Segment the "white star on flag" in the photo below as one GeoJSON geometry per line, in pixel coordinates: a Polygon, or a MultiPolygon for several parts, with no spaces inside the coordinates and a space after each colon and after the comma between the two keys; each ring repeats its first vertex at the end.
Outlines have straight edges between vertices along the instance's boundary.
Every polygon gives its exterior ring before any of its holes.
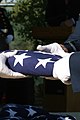
{"type": "Polygon", "coordinates": [[[10,117],[14,117],[17,112],[14,111],[10,109],[5,111],[9,112],[10,116],[10,117]]]}
{"type": "Polygon", "coordinates": [[[29,109],[27,109],[29,112],[28,116],[32,115],[30,116],[33,116],[36,112],[37,114],[37,112],[33,110],[33,109],[29,107],[29,109]]]}
{"type": "Polygon", "coordinates": [[[32,57],[30,56],[25,56],[26,53],[24,53],[20,55],[14,55],[15,59],[14,64],[15,67],[17,63],[18,64],[19,63],[22,67],[23,65],[23,60],[26,58],[32,57]]]}
{"type": "Polygon", "coordinates": [[[63,120],[72,120],[68,118],[70,117],[67,117],[63,120]]]}
{"type": "Polygon", "coordinates": [[[35,67],[35,69],[41,65],[45,68],[46,68],[46,64],[49,62],[55,62],[53,61],[49,61],[53,58],[48,58],[46,59],[38,59],[38,61],[39,61],[35,67]]]}

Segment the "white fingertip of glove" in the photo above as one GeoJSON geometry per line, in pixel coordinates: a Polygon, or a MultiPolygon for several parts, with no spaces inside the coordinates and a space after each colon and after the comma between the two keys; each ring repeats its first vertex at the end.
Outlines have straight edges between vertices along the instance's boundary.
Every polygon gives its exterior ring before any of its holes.
{"type": "Polygon", "coordinates": [[[38,45],[37,48],[37,50],[41,50],[40,51],[44,50],[42,46],[40,45],[38,45]]]}

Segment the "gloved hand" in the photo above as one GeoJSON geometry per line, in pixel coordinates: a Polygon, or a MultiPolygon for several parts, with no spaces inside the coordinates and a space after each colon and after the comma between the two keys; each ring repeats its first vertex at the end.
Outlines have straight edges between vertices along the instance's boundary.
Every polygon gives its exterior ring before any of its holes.
{"type": "MultiPolygon", "coordinates": [[[[51,78],[47,77],[47,79],[51,79],[55,80],[59,79],[60,80],[65,84],[70,85],[71,83],[70,79],[69,81],[70,76],[69,65],[69,58],[72,53],[69,53],[65,52],[61,46],[62,45],[60,45],[57,43],[53,43],[51,44],[42,46],[40,45],[37,46],[37,50],[39,50],[45,52],[49,52],[49,53],[62,56],[62,58],[54,63],[53,76],[53,78],[51,78]]],[[[46,79],[46,77],[44,78],[46,79]]]]}
{"type": "Polygon", "coordinates": [[[53,44],[43,45],[45,46],[39,45],[37,46],[37,50],[43,51],[44,52],[48,52],[52,54],[60,55],[60,56],[64,57],[70,53],[65,52],[61,45],[57,43],[51,43],[53,44]]]}
{"type": "Polygon", "coordinates": [[[6,62],[7,58],[8,58],[16,54],[17,52],[17,50],[13,50],[15,51],[8,52],[4,52],[0,53],[0,77],[5,78],[22,78],[26,77],[26,76],[20,73],[16,72],[15,72],[11,70],[7,67],[6,62]]]}

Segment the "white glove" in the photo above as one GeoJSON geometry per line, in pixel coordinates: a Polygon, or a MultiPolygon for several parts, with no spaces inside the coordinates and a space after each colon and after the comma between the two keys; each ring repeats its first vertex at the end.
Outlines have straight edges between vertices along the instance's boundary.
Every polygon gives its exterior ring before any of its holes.
{"type": "Polygon", "coordinates": [[[70,74],[69,63],[69,59],[71,55],[72,54],[74,53],[71,53],[65,57],[62,58],[54,63],[53,73],[53,77],[56,79],[58,79],[62,81],[64,83],[68,85],[72,83],[71,82],[69,79],[70,79],[70,74]]]}
{"type": "Polygon", "coordinates": [[[37,46],[37,50],[44,51],[44,52],[48,51],[49,52],[53,55],[58,55],[62,56],[62,58],[54,63],[53,73],[53,77],[54,79],[58,79],[62,81],[64,84],[70,85],[71,83],[70,79],[69,81],[70,76],[69,63],[69,58],[71,54],[74,54],[72,53],[66,53],[58,43],[53,43],[51,44],[42,46],[40,45],[37,46]]]}
{"type": "Polygon", "coordinates": [[[8,52],[4,52],[0,53],[0,77],[5,78],[22,78],[26,77],[26,76],[20,73],[16,72],[15,72],[11,70],[7,67],[6,62],[7,58],[8,58],[16,54],[17,52],[17,50],[13,50],[15,51],[8,52]]]}
{"type": "Polygon", "coordinates": [[[43,51],[46,52],[50,52],[52,54],[59,55],[63,57],[67,56],[69,53],[65,52],[62,48],[58,43],[53,43],[51,44],[42,46],[40,45],[37,46],[37,50],[43,51]]]}

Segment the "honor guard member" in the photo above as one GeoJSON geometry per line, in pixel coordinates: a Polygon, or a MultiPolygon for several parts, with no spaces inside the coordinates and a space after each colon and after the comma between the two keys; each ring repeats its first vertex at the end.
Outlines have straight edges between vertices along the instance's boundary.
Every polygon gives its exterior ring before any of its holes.
{"type": "MultiPolygon", "coordinates": [[[[11,24],[10,23],[7,13],[6,9],[2,7],[0,7],[0,51],[9,50],[9,43],[14,40],[14,32],[11,24]]],[[[8,87],[7,88],[7,84],[9,84],[8,79],[7,80],[3,78],[0,78],[0,103],[4,103],[2,102],[5,101],[6,91],[8,87]]],[[[2,0],[0,0],[1,3],[2,0]]]]}
{"type": "Polygon", "coordinates": [[[9,20],[7,16],[7,13],[5,9],[0,7],[0,51],[7,50],[9,49],[9,44],[14,38],[14,32],[9,20]]]}

